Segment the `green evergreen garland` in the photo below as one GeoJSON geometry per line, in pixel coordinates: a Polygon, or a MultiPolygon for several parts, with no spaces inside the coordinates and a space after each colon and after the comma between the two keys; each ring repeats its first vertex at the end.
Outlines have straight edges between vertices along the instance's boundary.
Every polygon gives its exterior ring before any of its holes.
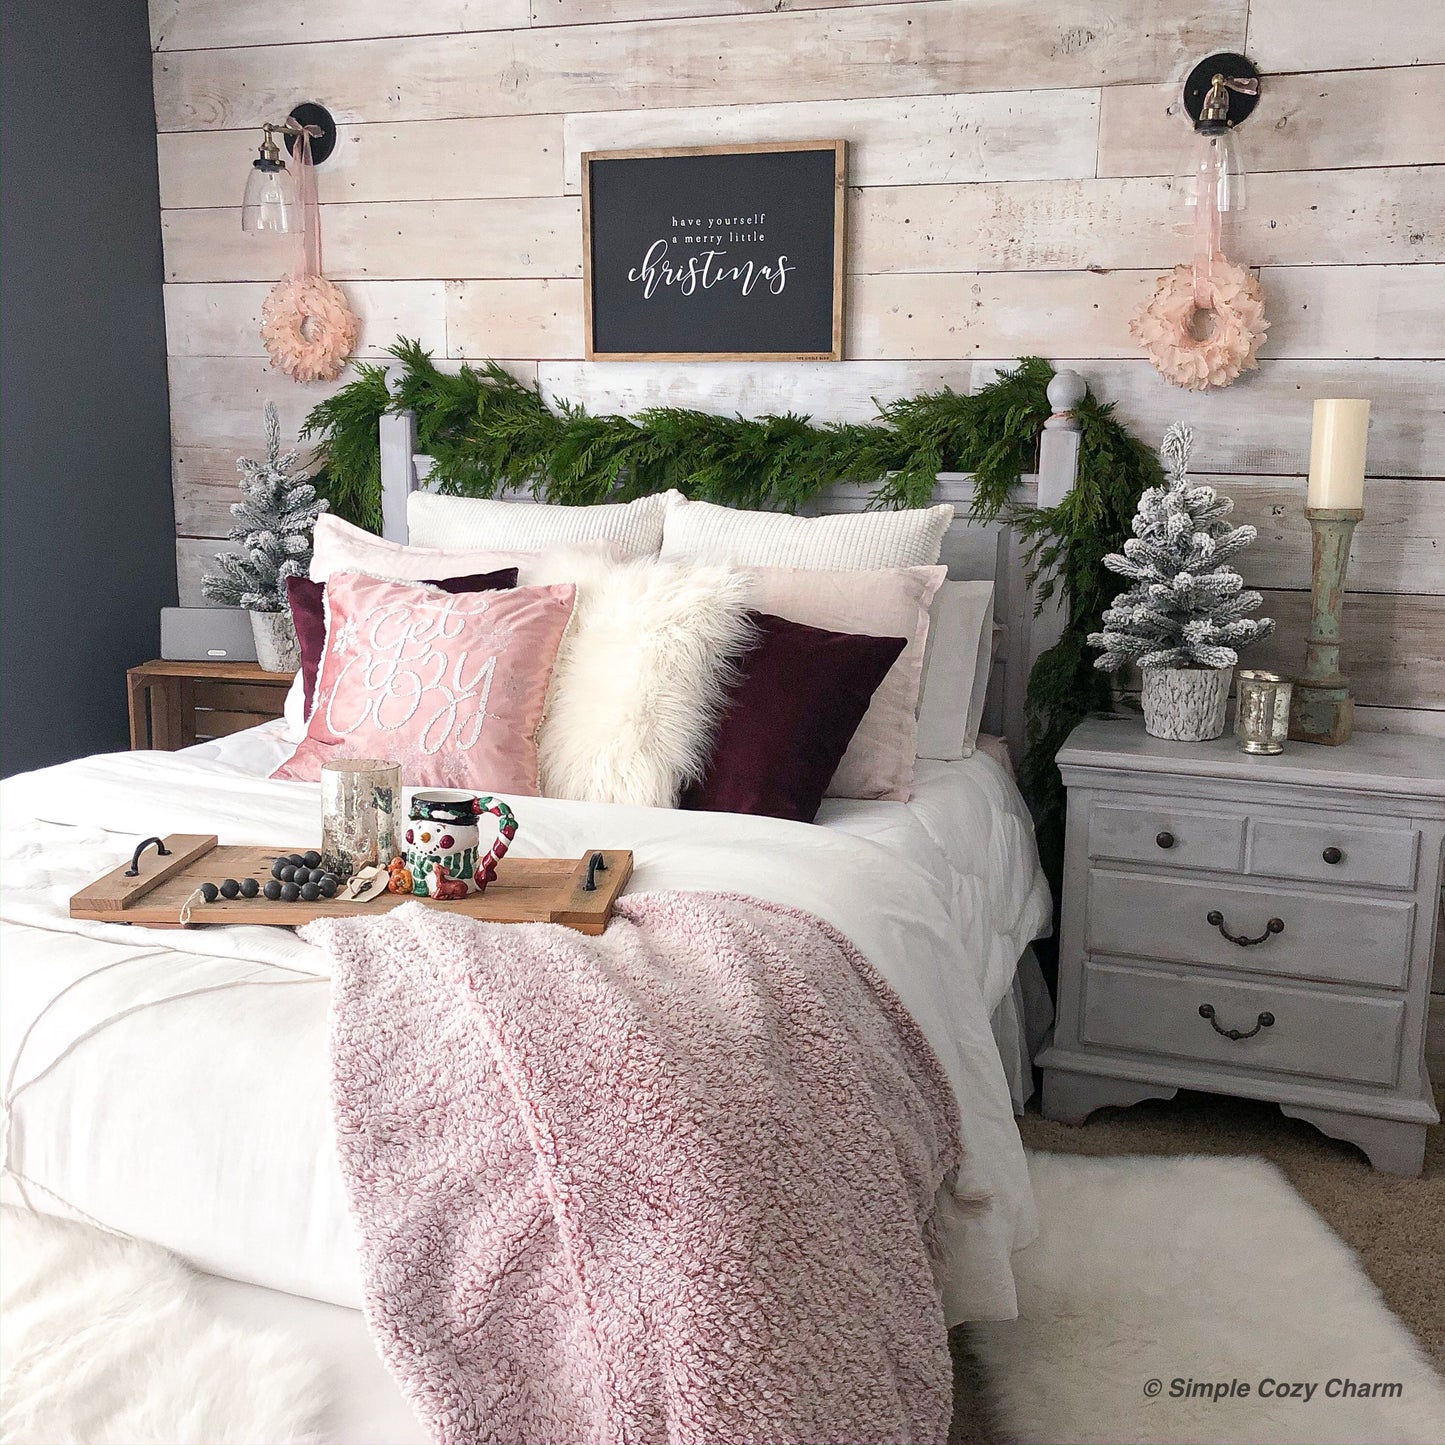
{"type": "Polygon", "coordinates": [[[419,450],[435,459],[433,482],[442,493],[486,497],[520,489],[551,502],[579,505],[624,500],[673,488],[692,498],[741,507],[792,510],[835,483],[876,484],[874,503],[884,508],[928,505],[940,470],[971,472],[975,480],[974,520],[1007,519],[1021,534],[1045,599],[1061,588],[1068,619],[1062,639],[1035,662],[1026,694],[1026,749],[1019,776],[1038,823],[1040,849],[1057,893],[1063,846],[1064,794],[1053,756],[1077,722],[1110,699],[1110,679],[1096,670],[1086,641],[1122,584],[1102,564],[1127,536],[1140,494],[1162,478],[1156,456],[1112,418],[1112,407],[1086,396],[1076,412],[1083,432],[1077,485],[1059,505],[1048,509],[1016,508],[1011,497],[1022,473],[1032,468],[1041,427],[1051,410],[1045,391],[1054,371],[1044,359],[1027,358],[972,396],[942,390],[880,406],[877,423],[816,425],[796,413],[748,419],[670,407],[646,409],[635,416],[595,416],[563,402],[557,410],[495,363],[443,374],[417,342],[402,340],[391,349],[405,369],[396,397],[386,391],[386,366],[361,364],[355,381],[310,412],[302,436],[319,437],[325,470],[317,483],[337,515],[375,531],[381,526],[379,419],[388,408],[415,412],[419,450]]]}

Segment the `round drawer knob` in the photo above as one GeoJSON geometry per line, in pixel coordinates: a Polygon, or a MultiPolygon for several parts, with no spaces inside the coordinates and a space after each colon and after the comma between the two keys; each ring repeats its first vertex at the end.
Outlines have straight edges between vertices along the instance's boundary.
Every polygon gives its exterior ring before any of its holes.
{"type": "Polygon", "coordinates": [[[1156,836],[1156,843],[1159,848],[1169,850],[1175,846],[1176,838],[1172,833],[1166,830],[1159,832],[1156,836]]]}
{"type": "Polygon", "coordinates": [[[1322,856],[1325,863],[1329,865],[1336,865],[1343,861],[1344,855],[1341,849],[1335,846],[1329,846],[1324,849],[1322,856]]]}

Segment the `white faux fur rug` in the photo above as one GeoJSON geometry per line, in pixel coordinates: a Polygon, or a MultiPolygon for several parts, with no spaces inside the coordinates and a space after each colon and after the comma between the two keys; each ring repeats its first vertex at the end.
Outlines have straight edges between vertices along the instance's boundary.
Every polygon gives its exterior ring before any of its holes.
{"type": "Polygon", "coordinates": [[[970,1339],[982,1361],[1001,1434],[1019,1442],[1209,1445],[1214,1442],[1438,1445],[1445,1437],[1445,1388],[1408,1330],[1392,1315],[1350,1251],[1268,1162],[1245,1158],[1091,1158],[1034,1152],[1030,1165],[1042,1223],[1040,1240],[1014,1257],[1022,1315],[1016,1322],[971,1326],[970,1339]],[[1356,1387],[1399,1386],[1399,1393],[1366,1398],[1344,1394],[1346,1380],[1356,1387]],[[1292,1392],[1278,1397],[1275,1381],[1292,1392]]]}
{"type": "Polygon", "coordinates": [[[191,1277],[185,1267],[162,1249],[109,1236],[97,1230],[5,1207],[0,1213],[0,1440],[9,1445],[294,1445],[313,1442],[324,1401],[319,1370],[283,1335],[248,1331],[216,1319],[192,1297],[191,1277]]]}

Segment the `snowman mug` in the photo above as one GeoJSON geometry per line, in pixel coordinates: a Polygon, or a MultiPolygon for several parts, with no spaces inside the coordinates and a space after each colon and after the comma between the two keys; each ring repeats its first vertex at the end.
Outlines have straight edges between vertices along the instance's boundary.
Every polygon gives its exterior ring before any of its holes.
{"type": "Polygon", "coordinates": [[[516,833],[518,824],[509,806],[501,800],[457,790],[432,790],[413,794],[405,835],[404,861],[413,894],[440,899],[459,899],[485,890],[516,833]],[[481,848],[479,819],[485,813],[497,820],[497,836],[485,853],[481,848]]]}

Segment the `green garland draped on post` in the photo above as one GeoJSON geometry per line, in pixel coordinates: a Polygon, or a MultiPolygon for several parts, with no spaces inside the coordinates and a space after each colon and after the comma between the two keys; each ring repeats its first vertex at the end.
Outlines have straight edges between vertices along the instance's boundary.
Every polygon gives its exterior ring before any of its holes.
{"type": "Polygon", "coordinates": [[[835,483],[875,484],[874,503],[882,508],[927,506],[939,471],[969,471],[975,478],[974,520],[1007,519],[1021,534],[1044,600],[1060,589],[1068,618],[1060,641],[1036,660],[1026,695],[1026,746],[1019,777],[1038,824],[1040,850],[1057,895],[1063,848],[1064,793],[1053,757],[1078,720],[1110,701],[1110,679],[1096,670],[1086,640],[1122,584],[1103,567],[1103,556],[1122,547],[1142,491],[1163,479],[1156,456],[1113,418],[1112,407],[1087,396],[1076,411],[1081,428],[1081,461],[1077,485],[1059,505],[1045,509],[1016,507],[1011,498],[1023,472],[1032,469],[1041,427],[1051,410],[1045,393],[1054,369],[1043,359],[1029,357],[971,396],[944,389],[880,406],[876,423],[818,425],[795,413],[744,419],[673,407],[649,408],[632,417],[594,415],[567,403],[551,408],[536,387],[523,385],[495,363],[444,374],[417,342],[401,340],[391,350],[405,368],[397,395],[387,393],[385,366],[361,364],[356,380],[310,412],[302,436],[319,438],[323,469],[317,485],[337,515],[376,531],[381,523],[379,419],[389,408],[415,411],[419,450],[434,458],[433,484],[444,493],[487,497],[522,488],[549,502],[581,505],[624,500],[673,488],[692,498],[748,508],[794,509],[835,483]]]}

